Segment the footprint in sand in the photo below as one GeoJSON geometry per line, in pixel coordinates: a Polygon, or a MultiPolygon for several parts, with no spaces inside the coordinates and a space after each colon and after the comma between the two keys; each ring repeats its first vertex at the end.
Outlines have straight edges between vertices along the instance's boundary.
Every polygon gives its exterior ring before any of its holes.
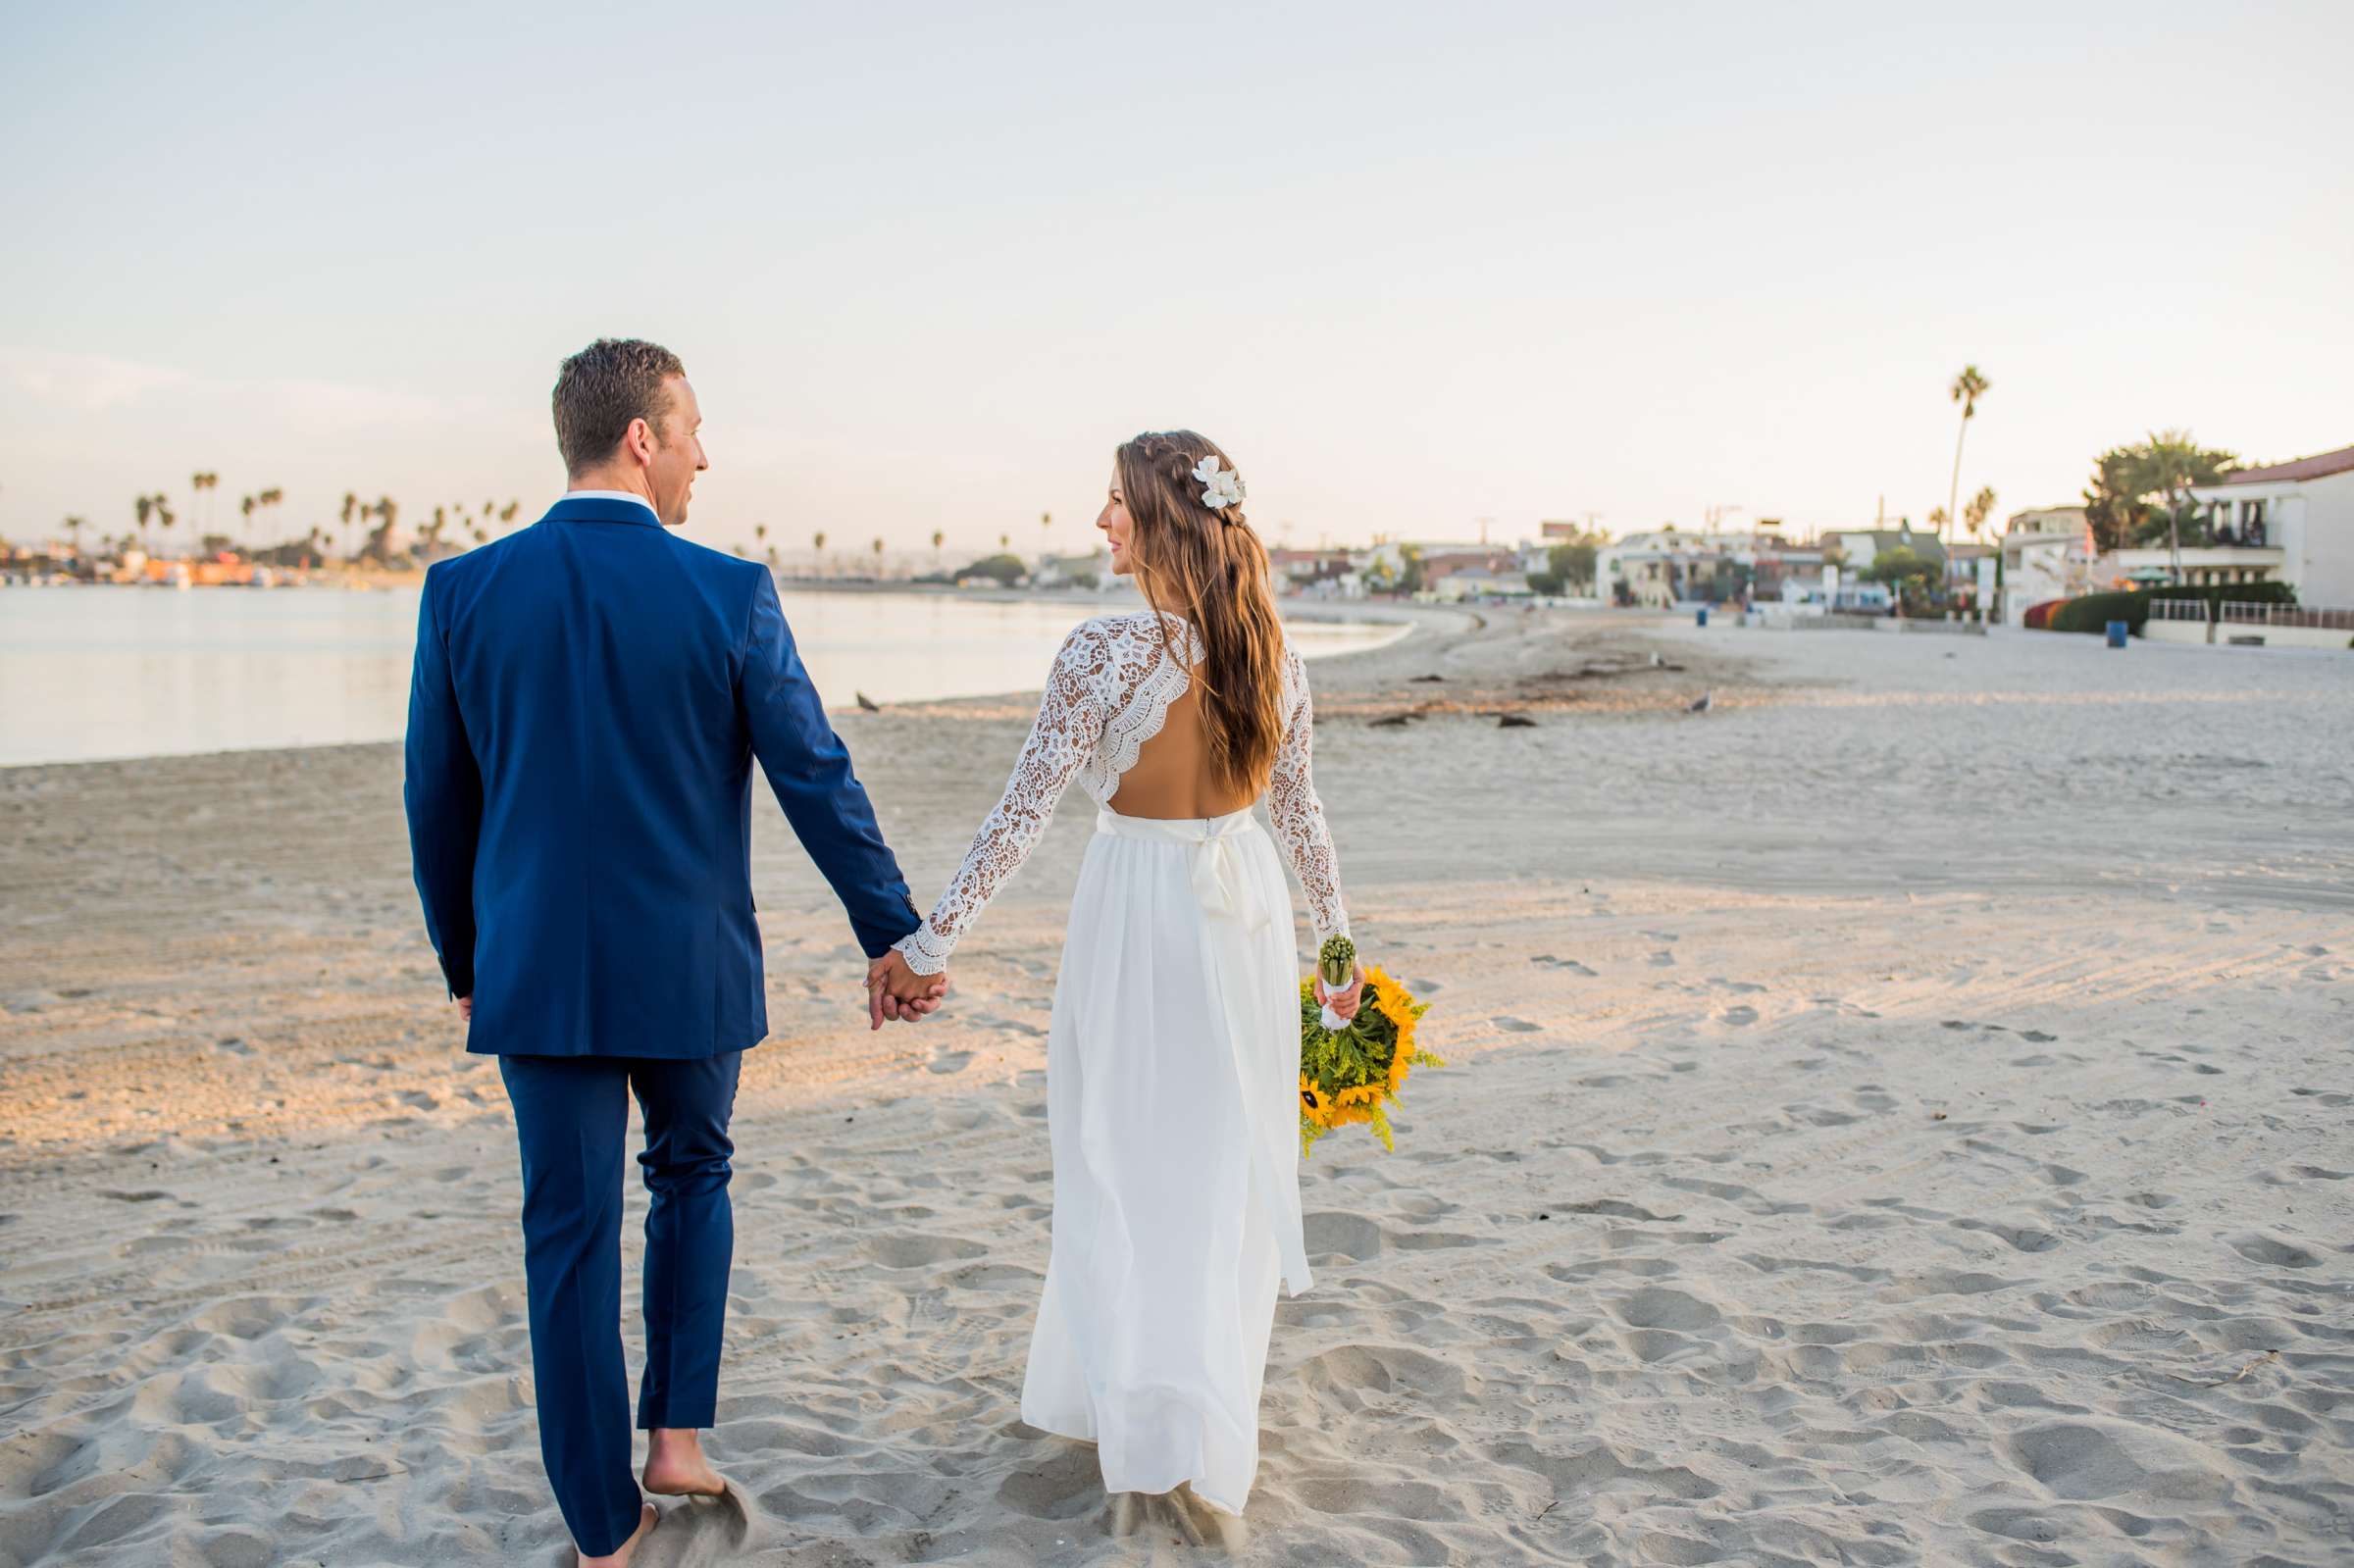
{"type": "Polygon", "coordinates": [[[2312,1253],[2301,1247],[2259,1234],[2252,1234],[2227,1242],[2231,1248],[2249,1261],[2269,1266],[2292,1268],[2308,1268],[2316,1266],[2320,1260],[2312,1253]]]}
{"type": "Polygon", "coordinates": [[[868,1256],[883,1267],[891,1269],[913,1269],[971,1259],[986,1254],[987,1248],[976,1242],[959,1238],[915,1233],[897,1232],[872,1237],[864,1246],[868,1256]]]}
{"type": "Polygon", "coordinates": [[[1739,1005],[1728,1009],[1721,1015],[1722,1022],[1734,1026],[1748,1026],[1758,1022],[1760,1015],[1756,1008],[1746,1005],[1739,1005]]]}
{"type": "Polygon", "coordinates": [[[1542,1026],[1515,1017],[1500,1016],[1490,1020],[1496,1027],[1511,1033],[1527,1033],[1538,1032],[1542,1026]]]}
{"type": "Polygon", "coordinates": [[[1553,955],[1535,955],[1530,962],[1541,968],[1558,971],[1564,971],[1585,978],[1595,978],[1598,972],[1579,961],[1560,958],[1553,955]]]}
{"type": "Polygon", "coordinates": [[[953,1074],[962,1071],[970,1061],[973,1053],[968,1051],[938,1048],[927,1066],[929,1072],[940,1075],[953,1074]]]}

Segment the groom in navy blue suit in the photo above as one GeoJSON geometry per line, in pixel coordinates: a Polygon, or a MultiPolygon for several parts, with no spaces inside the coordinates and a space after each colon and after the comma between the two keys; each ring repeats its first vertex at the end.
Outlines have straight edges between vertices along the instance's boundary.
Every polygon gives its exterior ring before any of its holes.
{"type": "Polygon", "coordinates": [[[881,986],[902,961],[889,947],[920,921],[865,792],[795,652],[768,569],[677,537],[703,456],[699,412],[678,357],[648,342],[602,339],[563,363],[552,402],[570,490],[535,527],[431,568],[423,590],[406,746],[405,805],[428,932],[469,1030],[468,1050],[497,1055],[521,1140],[529,1313],[543,1459],[563,1515],[586,1563],[624,1563],[656,1518],[632,1474],[632,1430],[620,1329],[620,1224],[629,1093],[643,1109],[642,1177],[649,1193],[642,1286],[647,1353],[635,1425],[650,1431],[645,1490],[678,1494],[720,1491],[697,1435],[713,1421],[732,1246],[729,1126],[742,1053],[767,1035],[763,966],[749,880],[751,764],[756,757],[797,836],[841,898],[867,956],[870,1017],[923,1015],[940,993],[895,1008],[881,986]]]}

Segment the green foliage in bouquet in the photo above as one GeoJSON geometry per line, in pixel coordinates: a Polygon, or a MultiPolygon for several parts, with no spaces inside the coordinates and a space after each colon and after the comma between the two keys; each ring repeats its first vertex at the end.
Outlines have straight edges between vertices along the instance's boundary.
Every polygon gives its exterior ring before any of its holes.
{"type": "MultiPolygon", "coordinates": [[[[1406,988],[1377,967],[1368,970],[1357,1017],[1339,1031],[1324,1028],[1312,979],[1302,983],[1301,1133],[1304,1157],[1310,1157],[1316,1139],[1354,1122],[1368,1125],[1387,1150],[1396,1146],[1386,1107],[1396,1103],[1411,1066],[1445,1067],[1445,1060],[1415,1044],[1415,1029],[1429,1004],[1417,1002],[1406,988]]],[[[1352,948],[1344,961],[1353,966],[1356,958],[1352,948]]],[[[1331,951],[1328,943],[1318,968],[1331,951]]]]}

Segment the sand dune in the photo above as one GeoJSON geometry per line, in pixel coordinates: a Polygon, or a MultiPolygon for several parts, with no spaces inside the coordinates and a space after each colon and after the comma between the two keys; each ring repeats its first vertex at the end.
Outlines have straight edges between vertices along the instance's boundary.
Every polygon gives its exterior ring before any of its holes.
{"type": "MultiPolygon", "coordinates": [[[[2354,753],[2345,661],[2088,647],[2094,639],[1811,637],[1506,616],[1320,668],[1319,769],[1363,946],[1434,1001],[1428,1035],[1456,1065],[1415,1078],[1395,1156],[1355,1138],[1322,1144],[1304,1184],[1317,1290],[1279,1308],[1247,1563],[2341,1563],[2354,1547],[2354,753]]],[[[493,1067],[457,1052],[407,888],[394,752],[380,747],[0,772],[1,1562],[534,1564],[562,1560],[533,1434],[511,1133],[493,1067]]],[[[847,935],[777,822],[756,850],[777,1037],[746,1059],[728,1381],[711,1448],[743,1504],[675,1508],[641,1562],[1060,1564],[1217,1560],[1158,1527],[1112,1536],[1088,1449],[1023,1428],[1014,1404],[1048,1233],[1043,1043],[1063,896],[1088,824],[1073,809],[965,948],[951,1008],[922,1028],[865,1035],[847,935]]],[[[1020,736],[1022,703],[844,721],[922,898],[951,867],[1020,736]]]]}

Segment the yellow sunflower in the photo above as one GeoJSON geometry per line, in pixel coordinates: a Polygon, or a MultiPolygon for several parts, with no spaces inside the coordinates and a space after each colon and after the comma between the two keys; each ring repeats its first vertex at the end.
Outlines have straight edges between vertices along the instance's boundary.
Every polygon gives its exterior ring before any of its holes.
{"type": "Polygon", "coordinates": [[[1333,1107],[1331,1099],[1318,1085],[1304,1074],[1299,1078],[1303,1116],[1320,1126],[1329,1126],[1333,1107]]]}

